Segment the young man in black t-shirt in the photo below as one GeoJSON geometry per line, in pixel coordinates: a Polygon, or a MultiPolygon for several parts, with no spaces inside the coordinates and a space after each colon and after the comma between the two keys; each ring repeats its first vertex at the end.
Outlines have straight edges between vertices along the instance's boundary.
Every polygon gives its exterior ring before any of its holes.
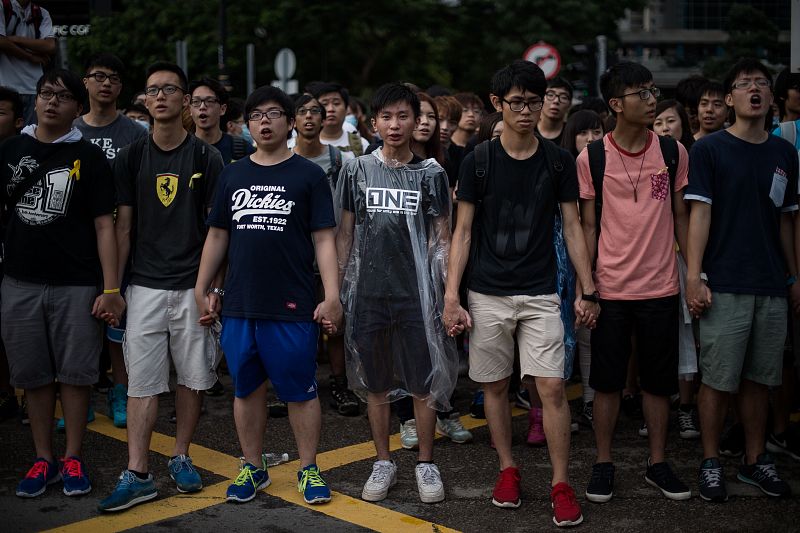
{"type": "Polygon", "coordinates": [[[226,113],[228,104],[228,94],[224,87],[217,81],[209,78],[203,78],[189,84],[190,102],[190,112],[196,128],[195,136],[217,148],[222,156],[224,164],[229,164],[250,154],[255,151],[252,145],[239,136],[234,136],[221,130],[220,125],[220,119],[226,113]]]}
{"type": "Polygon", "coordinates": [[[91,385],[97,381],[102,329],[97,317],[116,325],[126,305],[119,294],[116,248],[113,220],[114,190],[108,164],[100,149],[87,142],[71,124],[87,106],[87,94],[80,79],[68,70],[56,69],[41,77],[37,85],[36,111],[38,124],[25,127],[22,135],[5,142],[0,160],[0,187],[6,219],[4,270],[2,289],[2,336],[8,353],[12,385],[25,390],[37,459],[15,491],[17,496],[30,498],[42,494],[48,485],[63,479],[63,492],[69,496],[87,494],[92,488],[80,458],[91,385]],[[66,423],[66,450],[62,460],[56,463],[51,438],[57,383],[66,423]]]}
{"type": "Polygon", "coordinates": [[[514,367],[515,336],[519,347],[522,379],[535,379],[543,407],[545,432],[553,470],[551,498],[555,524],[562,526],[579,524],[583,519],[574,491],[568,484],[568,461],[571,418],[563,380],[565,358],[559,296],[556,292],[556,263],[553,238],[555,212],[560,206],[567,248],[584,292],[574,303],[579,321],[592,328],[599,313],[586,247],[577,212],[578,186],[574,161],[566,151],[550,146],[559,153],[561,172],[554,172],[542,142],[534,134],[546,89],[544,74],[536,64],[520,60],[498,71],[492,79],[491,99],[496,110],[503,113],[504,130],[498,141],[490,141],[488,168],[483,186],[477,177],[475,152],[466,156],[461,168],[458,193],[459,205],[457,222],[449,257],[444,320],[451,336],[472,327],[470,342],[470,377],[484,386],[486,416],[502,468],[491,501],[498,507],[515,508],[521,504],[519,493],[520,475],[511,452],[511,419],[507,392],[514,367]],[[470,315],[460,306],[458,288],[470,254],[472,258],[468,282],[470,315]]]}
{"type": "Polygon", "coordinates": [[[544,99],[544,106],[537,127],[537,131],[546,139],[550,140],[560,147],[568,111],[571,105],[573,94],[573,87],[568,81],[560,77],[556,77],[548,82],[548,87],[544,99]]]}
{"type": "Polygon", "coordinates": [[[367,155],[346,162],[340,175],[336,198],[341,214],[337,245],[346,321],[345,346],[348,351],[349,379],[354,390],[366,395],[371,429],[377,453],[371,476],[364,485],[361,497],[368,501],[382,501],[396,481],[396,468],[389,451],[390,401],[412,395],[419,438],[419,450],[416,477],[420,499],[427,504],[442,501],[445,495],[440,473],[433,461],[433,443],[436,420],[435,407],[443,406],[446,411],[457,377],[457,356],[454,343],[446,337],[440,315],[444,262],[449,239],[450,195],[445,171],[432,160],[424,162],[410,151],[410,141],[420,113],[420,101],[416,94],[402,83],[383,85],[374,95],[372,104],[373,122],[384,143],[383,147],[367,155]]]}

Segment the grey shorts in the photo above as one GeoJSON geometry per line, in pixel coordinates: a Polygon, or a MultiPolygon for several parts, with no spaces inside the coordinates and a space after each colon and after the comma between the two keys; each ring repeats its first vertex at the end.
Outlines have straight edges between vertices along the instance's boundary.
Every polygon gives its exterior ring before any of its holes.
{"type": "Polygon", "coordinates": [[[703,384],[720,391],[734,392],[738,390],[741,378],[768,386],[777,386],[781,384],[784,344],[786,339],[788,306],[786,298],[778,297],[713,292],[712,305],[699,320],[698,328],[700,351],[699,365],[703,384]]]}
{"type": "Polygon", "coordinates": [[[63,286],[45,285],[17,280],[6,275],[2,282],[2,335],[8,358],[12,386],[23,389],[34,389],[57,381],[68,385],[83,386],[96,384],[99,374],[99,358],[102,345],[102,323],[91,315],[92,304],[99,293],[98,287],[84,286],[63,286]]]}

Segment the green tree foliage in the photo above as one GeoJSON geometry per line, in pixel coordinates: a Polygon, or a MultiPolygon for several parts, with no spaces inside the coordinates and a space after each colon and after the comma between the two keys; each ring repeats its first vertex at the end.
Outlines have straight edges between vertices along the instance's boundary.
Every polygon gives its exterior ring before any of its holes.
{"type": "MultiPolygon", "coordinates": [[[[367,93],[388,80],[408,80],[422,87],[434,84],[486,94],[490,77],[497,68],[522,55],[528,46],[542,39],[559,48],[564,65],[572,60],[571,44],[591,42],[597,34],[615,35],[616,21],[624,15],[624,9],[640,7],[644,0],[623,0],[612,2],[597,0],[359,0],[332,2],[304,0],[275,0],[265,3],[240,0],[227,0],[227,68],[236,94],[243,94],[245,81],[245,45],[256,44],[257,84],[265,84],[274,79],[273,62],[276,51],[287,46],[297,55],[297,78],[301,87],[311,80],[339,80],[357,94],[367,93]]],[[[218,3],[205,0],[123,0],[123,10],[110,17],[93,17],[91,35],[71,42],[71,56],[78,65],[90,54],[102,50],[117,54],[128,66],[128,89],[143,87],[145,66],[157,59],[175,59],[175,40],[187,40],[190,78],[203,74],[218,75],[217,48],[219,41],[218,3]]]]}

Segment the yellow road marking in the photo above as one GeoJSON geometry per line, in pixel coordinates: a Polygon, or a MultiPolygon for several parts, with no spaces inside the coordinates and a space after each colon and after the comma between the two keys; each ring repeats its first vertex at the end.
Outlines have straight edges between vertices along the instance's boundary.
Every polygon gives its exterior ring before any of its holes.
{"type": "MultiPolygon", "coordinates": [[[[295,460],[269,469],[272,485],[264,491],[269,495],[352,524],[378,531],[456,532],[455,530],[332,491],[332,502],[321,505],[310,505],[305,503],[296,487],[299,461],[295,460]]],[[[49,530],[53,532],[80,532],[95,530],[113,532],[119,532],[183,515],[225,502],[225,490],[230,482],[226,481],[205,488],[200,493],[189,495],[176,495],[135,507],[120,513],[105,514],[49,530]]],[[[238,458],[193,443],[191,450],[193,464],[200,468],[232,479],[238,472],[238,458]]],[[[369,441],[318,454],[318,464],[323,471],[375,457],[373,441],[369,441]]],[[[115,427],[108,417],[97,413],[95,421],[86,427],[92,431],[123,442],[127,442],[126,430],[115,427]]],[[[154,432],[151,441],[151,450],[167,457],[172,455],[175,438],[154,432]]],[[[476,419],[467,415],[460,418],[465,428],[474,429],[486,425],[486,419],[476,419]]],[[[567,395],[570,400],[580,397],[580,385],[567,386],[567,395]]],[[[399,434],[390,436],[390,450],[400,449],[399,434]]],[[[514,408],[511,415],[516,416],[527,413],[521,409],[514,408]]]]}

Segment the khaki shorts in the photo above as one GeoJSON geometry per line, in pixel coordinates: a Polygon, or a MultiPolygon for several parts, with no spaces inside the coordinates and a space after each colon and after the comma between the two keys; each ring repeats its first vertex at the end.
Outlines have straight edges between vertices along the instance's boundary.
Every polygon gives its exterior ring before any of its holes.
{"type": "Polygon", "coordinates": [[[712,306],[699,318],[698,333],[701,350],[699,364],[703,383],[718,391],[737,392],[741,378],[768,386],[781,385],[784,344],[786,339],[788,303],[785,297],[763,296],[712,292],[712,306]]]}
{"type": "Polygon", "coordinates": [[[178,384],[193,390],[208,390],[216,381],[216,366],[219,355],[211,329],[198,324],[199,317],[193,289],[179,290],[164,290],[130,285],[125,294],[127,305],[127,322],[123,345],[123,351],[129,379],[128,395],[132,397],[148,397],[169,391],[169,357],[170,353],[176,370],[178,384]]]}
{"type": "Polygon", "coordinates": [[[473,325],[470,335],[469,358],[469,377],[479,383],[489,383],[499,381],[508,377],[513,373],[515,336],[519,347],[521,376],[563,378],[565,361],[564,330],[560,312],[560,297],[556,294],[533,296],[520,295],[512,296],[490,296],[469,290],[468,299],[473,325]]]}

